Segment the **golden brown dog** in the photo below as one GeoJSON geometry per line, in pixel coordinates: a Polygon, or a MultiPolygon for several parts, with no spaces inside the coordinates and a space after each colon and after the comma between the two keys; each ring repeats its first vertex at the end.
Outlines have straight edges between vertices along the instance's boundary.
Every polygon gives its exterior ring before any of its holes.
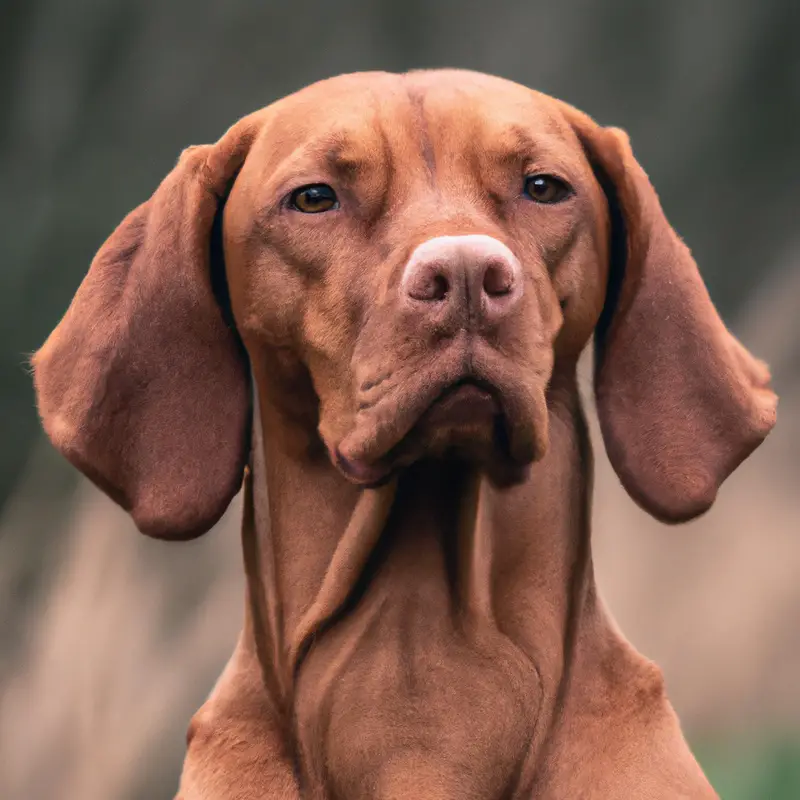
{"type": "Polygon", "coordinates": [[[179,796],[185,800],[505,800],[537,798],[707,798],[716,796],[687,748],[657,669],[625,641],[596,595],[590,548],[591,452],[576,383],[576,361],[595,332],[595,393],[605,444],[618,476],[636,502],[665,522],[683,522],[708,510],[721,483],[764,438],[774,424],[776,402],[766,369],[731,336],[713,307],[690,253],[670,226],[622,131],[602,127],[568,105],[503,80],[467,71],[350,75],[318,83],[240,121],[215,145],[189,148],[149,201],[130,213],[100,250],[65,317],[33,360],[39,408],[47,434],[66,457],[130,513],[143,533],[173,539],[196,537],[214,525],[245,480],[243,543],[248,585],[246,622],[237,649],[213,693],[193,720],[179,796]]]}

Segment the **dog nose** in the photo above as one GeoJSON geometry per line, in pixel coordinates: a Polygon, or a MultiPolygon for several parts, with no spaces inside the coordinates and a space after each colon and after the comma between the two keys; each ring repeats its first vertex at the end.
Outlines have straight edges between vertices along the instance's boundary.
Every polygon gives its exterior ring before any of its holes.
{"type": "Polygon", "coordinates": [[[505,244],[487,235],[438,236],[421,244],[413,252],[405,268],[401,283],[401,291],[404,298],[419,314],[438,320],[445,313],[477,325],[496,324],[509,314],[519,302],[522,295],[523,283],[519,261],[505,244]]]}

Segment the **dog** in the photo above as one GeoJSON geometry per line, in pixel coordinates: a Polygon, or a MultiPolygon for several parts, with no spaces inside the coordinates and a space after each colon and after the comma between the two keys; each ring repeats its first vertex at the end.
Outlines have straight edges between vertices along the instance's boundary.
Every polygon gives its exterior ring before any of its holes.
{"type": "Polygon", "coordinates": [[[39,414],[54,447],[130,514],[143,534],[166,539],[191,539],[211,528],[240,489],[244,492],[243,548],[247,587],[245,623],[235,652],[206,703],[192,719],[178,797],[184,800],[526,800],[530,798],[716,798],[685,741],[658,668],[626,642],[595,590],[590,543],[591,449],[576,379],[577,357],[594,339],[594,390],[605,449],[633,501],[665,523],[682,523],[707,511],[726,477],[760,444],[775,423],[776,403],[767,368],[734,339],[715,310],[689,250],[672,229],[624,131],[601,126],[570,105],[506,80],[465,70],[349,74],[317,83],[240,120],[214,145],[189,147],[150,199],[129,214],[100,249],[65,315],[32,361],[39,414]]]}

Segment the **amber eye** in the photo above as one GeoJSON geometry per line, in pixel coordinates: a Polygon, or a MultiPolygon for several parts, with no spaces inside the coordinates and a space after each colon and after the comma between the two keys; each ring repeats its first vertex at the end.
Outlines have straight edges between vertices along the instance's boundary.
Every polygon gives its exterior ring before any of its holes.
{"type": "Polygon", "coordinates": [[[289,207],[304,213],[320,213],[338,208],[339,204],[335,191],[329,186],[325,184],[314,184],[298,188],[293,191],[289,199],[289,207]]]}
{"type": "Polygon", "coordinates": [[[543,174],[536,174],[525,177],[524,193],[531,199],[539,203],[548,204],[558,203],[570,196],[573,191],[571,187],[563,181],[551,175],[543,174]]]}

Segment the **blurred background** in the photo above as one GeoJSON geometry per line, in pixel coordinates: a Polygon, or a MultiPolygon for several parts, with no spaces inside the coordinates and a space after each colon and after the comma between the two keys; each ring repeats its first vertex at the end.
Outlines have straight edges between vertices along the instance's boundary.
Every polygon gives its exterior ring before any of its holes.
{"type": "Polygon", "coordinates": [[[214,141],[237,118],[317,79],[352,70],[458,66],[499,74],[565,99],[606,123],[624,127],[661,195],[668,217],[691,246],[722,315],[750,349],[770,362],[781,401],[778,426],[769,439],[725,486],[713,511],[692,525],[669,529],[650,520],[628,499],[609,470],[598,438],[594,541],[600,586],[623,629],[638,648],[660,664],[691,743],[724,800],[800,798],[800,149],[800,7],[795,0],[714,0],[653,3],[619,0],[562,2],[438,0],[346,0],[320,4],[233,0],[0,0],[0,587],[0,799],[158,800],[173,797],[189,718],[206,696],[233,647],[241,619],[243,596],[237,503],[212,533],[190,544],[146,541],[118,509],[80,478],[42,438],[25,361],[63,314],[96,249],[126,213],[149,196],[186,145],[214,141]]]}

